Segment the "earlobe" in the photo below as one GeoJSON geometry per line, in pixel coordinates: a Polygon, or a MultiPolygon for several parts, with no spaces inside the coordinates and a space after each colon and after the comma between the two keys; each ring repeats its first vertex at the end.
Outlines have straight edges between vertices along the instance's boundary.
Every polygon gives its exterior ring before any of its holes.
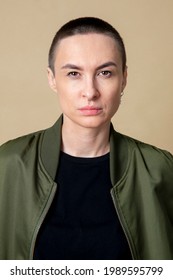
{"type": "Polygon", "coordinates": [[[56,85],[55,77],[54,74],[50,68],[48,66],[47,71],[48,82],[50,87],[54,92],[57,92],[56,85]]]}

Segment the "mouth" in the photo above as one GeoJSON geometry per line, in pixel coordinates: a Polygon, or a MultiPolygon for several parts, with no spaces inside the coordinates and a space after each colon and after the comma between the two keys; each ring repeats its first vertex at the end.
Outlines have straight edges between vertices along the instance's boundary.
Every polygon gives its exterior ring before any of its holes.
{"type": "Polygon", "coordinates": [[[86,106],[79,109],[79,111],[80,111],[82,115],[89,116],[94,116],[100,114],[102,112],[102,108],[98,107],[88,106],[86,106]]]}

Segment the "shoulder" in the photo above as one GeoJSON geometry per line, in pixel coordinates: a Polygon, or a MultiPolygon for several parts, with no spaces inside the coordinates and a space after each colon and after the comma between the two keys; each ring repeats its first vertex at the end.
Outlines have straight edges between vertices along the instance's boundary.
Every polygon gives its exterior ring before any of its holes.
{"type": "Polygon", "coordinates": [[[168,163],[173,164],[173,156],[169,151],[165,150],[162,149],[150,144],[142,142],[136,139],[130,137],[124,136],[127,140],[129,145],[129,150],[130,148],[133,152],[142,156],[144,160],[147,160],[152,163],[158,165],[156,164],[163,163],[168,163]]]}
{"type": "Polygon", "coordinates": [[[10,161],[15,159],[24,157],[29,153],[35,152],[38,148],[40,140],[41,137],[44,132],[44,130],[40,131],[39,131],[25,135],[9,141],[0,146],[0,162],[2,162],[5,164],[6,161],[10,161]]]}
{"type": "Polygon", "coordinates": [[[155,171],[156,170],[160,172],[165,170],[170,172],[173,177],[173,155],[169,152],[165,150],[159,148],[153,145],[148,144],[123,134],[115,132],[122,142],[127,143],[123,145],[126,146],[126,150],[129,156],[129,161],[132,161],[142,166],[142,165],[149,170],[155,171]]]}

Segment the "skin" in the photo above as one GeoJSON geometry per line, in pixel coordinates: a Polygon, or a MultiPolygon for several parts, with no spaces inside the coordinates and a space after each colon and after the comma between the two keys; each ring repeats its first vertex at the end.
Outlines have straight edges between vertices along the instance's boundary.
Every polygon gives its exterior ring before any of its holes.
{"type": "Polygon", "coordinates": [[[63,114],[62,139],[62,150],[65,152],[75,156],[88,157],[94,157],[103,155],[109,151],[109,134],[111,118],[117,111],[120,104],[121,94],[126,86],[127,74],[127,70],[122,71],[122,61],[121,56],[114,39],[106,35],[92,33],[90,34],[83,34],[71,36],[61,40],[57,47],[54,67],[55,73],[53,74],[52,70],[48,68],[48,78],[49,84],[52,90],[57,93],[63,114]]]}

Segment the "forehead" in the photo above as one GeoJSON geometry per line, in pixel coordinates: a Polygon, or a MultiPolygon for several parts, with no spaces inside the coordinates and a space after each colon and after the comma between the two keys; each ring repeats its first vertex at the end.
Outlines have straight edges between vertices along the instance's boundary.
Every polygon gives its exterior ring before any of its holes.
{"type": "Polygon", "coordinates": [[[67,63],[71,62],[76,63],[81,63],[83,62],[88,63],[93,62],[93,63],[98,61],[98,63],[105,62],[105,60],[115,60],[121,64],[121,57],[116,40],[111,37],[107,35],[94,33],[90,33],[88,34],[80,34],[67,37],[61,40],[58,44],[55,54],[55,63],[67,63]]]}

